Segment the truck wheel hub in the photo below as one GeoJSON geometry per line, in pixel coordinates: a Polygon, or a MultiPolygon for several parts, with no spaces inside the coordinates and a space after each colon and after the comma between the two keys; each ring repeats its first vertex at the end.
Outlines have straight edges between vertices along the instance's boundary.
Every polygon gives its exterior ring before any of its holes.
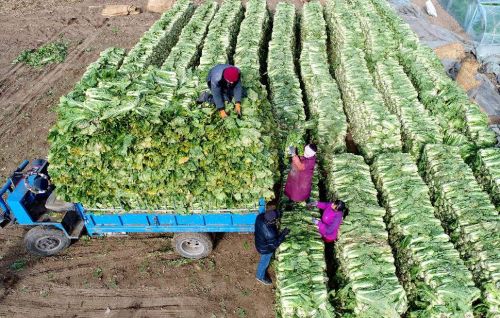
{"type": "Polygon", "coordinates": [[[204,251],[204,247],[200,242],[199,240],[195,239],[189,239],[182,242],[181,247],[185,252],[191,255],[197,255],[203,252],[204,251]]]}
{"type": "Polygon", "coordinates": [[[41,250],[48,251],[56,249],[60,244],[61,243],[59,239],[52,237],[42,237],[44,238],[40,238],[36,243],[36,247],[40,249],[41,250]]]}

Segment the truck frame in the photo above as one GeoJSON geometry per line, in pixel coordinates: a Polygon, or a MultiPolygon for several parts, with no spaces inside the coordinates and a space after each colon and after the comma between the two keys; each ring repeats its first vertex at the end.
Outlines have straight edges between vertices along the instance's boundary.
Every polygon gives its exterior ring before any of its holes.
{"type": "Polygon", "coordinates": [[[173,237],[173,244],[176,251],[184,257],[198,259],[208,256],[213,248],[214,233],[221,232],[230,232],[249,233],[254,232],[254,223],[258,214],[265,212],[266,206],[265,200],[261,198],[255,206],[243,209],[191,210],[187,213],[176,213],[176,209],[168,210],[148,210],[98,209],[86,208],[80,203],[69,203],[57,201],[55,193],[55,187],[51,186],[47,170],[48,161],[38,159],[32,163],[31,168],[25,171],[30,161],[24,160],[0,189],[0,226],[4,227],[14,223],[29,229],[24,238],[26,247],[29,252],[43,256],[55,255],[65,249],[73,242],[77,240],[85,233],[90,237],[94,237],[132,233],[175,233],[173,237]],[[41,190],[33,185],[35,179],[45,181],[49,185],[47,190],[41,190]],[[60,220],[55,221],[48,214],[58,213],[60,220]]]}

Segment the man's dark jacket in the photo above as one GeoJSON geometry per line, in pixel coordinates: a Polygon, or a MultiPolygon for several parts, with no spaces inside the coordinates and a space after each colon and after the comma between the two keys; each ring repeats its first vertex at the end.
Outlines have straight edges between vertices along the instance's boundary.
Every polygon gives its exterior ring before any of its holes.
{"type": "Polygon", "coordinates": [[[262,213],[257,216],[255,224],[255,244],[257,251],[261,254],[266,254],[273,253],[283,241],[285,237],[285,234],[279,234],[276,224],[267,224],[264,218],[265,213],[262,213]]]}
{"type": "Polygon", "coordinates": [[[241,72],[239,80],[231,85],[224,80],[223,75],[224,70],[229,67],[233,67],[232,65],[226,64],[218,64],[211,69],[207,77],[207,84],[210,89],[211,93],[213,97],[213,101],[216,106],[218,110],[224,108],[224,101],[230,101],[234,96],[235,102],[241,103],[242,95],[243,91],[241,81],[241,72]]]}

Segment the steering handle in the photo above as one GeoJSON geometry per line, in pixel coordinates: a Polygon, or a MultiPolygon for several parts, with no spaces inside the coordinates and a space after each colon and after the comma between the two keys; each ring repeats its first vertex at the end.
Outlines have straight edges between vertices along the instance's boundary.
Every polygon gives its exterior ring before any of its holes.
{"type": "Polygon", "coordinates": [[[26,188],[26,189],[35,194],[43,194],[47,192],[50,187],[51,183],[49,177],[45,174],[40,172],[34,171],[28,171],[24,176],[24,184],[26,188]],[[47,181],[47,189],[43,190],[44,189],[38,189],[29,183],[29,177],[32,177],[30,176],[40,177],[47,181]]]}

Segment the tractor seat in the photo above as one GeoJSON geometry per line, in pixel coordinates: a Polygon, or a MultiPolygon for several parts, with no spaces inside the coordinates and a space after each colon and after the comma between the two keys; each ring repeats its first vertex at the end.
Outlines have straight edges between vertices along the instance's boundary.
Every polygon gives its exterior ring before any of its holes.
{"type": "Polygon", "coordinates": [[[60,200],[57,199],[57,195],[55,189],[50,195],[47,200],[45,204],[45,208],[50,211],[57,212],[63,212],[74,211],[75,207],[73,203],[71,203],[60,200]]]}

